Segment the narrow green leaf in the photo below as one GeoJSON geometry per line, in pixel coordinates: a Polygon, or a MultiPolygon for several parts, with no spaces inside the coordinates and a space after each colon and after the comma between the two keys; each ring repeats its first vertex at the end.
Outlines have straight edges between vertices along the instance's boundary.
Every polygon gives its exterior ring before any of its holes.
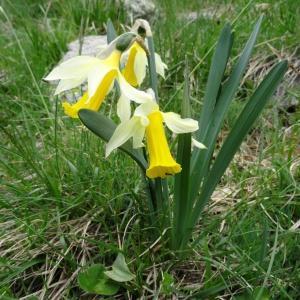
{"type": "Polygon", "coordinates": [[[204,183],[202,191],[194,209],[193,217],[190,223],[194,225],[197,221],[202,210],[211,196],[215,188],[225,171],[246,135],[258,117],[261,113],[267,102],[273,94],[287,69],[287,61],[283,61],[274,66],[258,87],[237,119],[233,127],[219,152],[215,162],[204,183]]]}
{"type": "MultiPolygon", "coordinates": [[[[219,39],[217,44],[215,52],[213,56],[208,78],[203,102],[203,106],[201,112],[199,120],[199,129],[197,133],[197,140],[202,141],[206,133],[216,102],[218,94],[221,84],[230,53],[233,41],[233,36],[230,24],[226,24],[222,31],[219,39]]],[[[197,149],[194,150],[197,152],[197,149]]]]}
{"type": "Polygon", "coordinates": [[[117,34],[113,24],[111,20],[112,19],[108,19],[107,24],[107,42],[108,44],[112,41],[117,37],[117,34]]]}
{"type": "Polygon", "coordinates": [[[114,280],[114,281],[121,282],[131,281],[135,276],[135,275],[131,273],[126,263],[125,258],[123,254],[119,253],[115,261],[112,266],[112,270],[110,271],[106,271],[105,274],[110,278],[114,280]]]}
{"type": "Polygon", "coordinates": [[[78,283],[80,287],[81,288],[87,292],[97,294],[110,296],[116,294],[118,291],[120,286],[105,275],[105,269],[103,265],[99,264],[96,264],[91,266],[83,272],[81,272],[78,276],[78,283]]]}
{"type": "Polygon", "coordinates": [[[235,66],[229,78],[222,89],[210,121],[208,130],[201,141],[207,148],[205,151],[196,151],[192,161],[191,172],[192,181],[191,186],[191,192],[190,196],[194,199],[197,196],[202,180],[208,171],[215,144],[229,106],[238,88],[241,79],[247,66],[257,38],[262,20],[261,16],[254,27],[254,29],[249,38],[238,61],[235,66]]]}
{"type": "MultiPolygon", "coordinates": [[[[107,142],[111,137],[115,130],[116,125],[113,121],[102,114],[91,110],[85,109],[81,109],[78,114],[80,119],[85,126],[102,139],[107,142]]],[[[141,152],[136,149],[132,149],[132,144],[129,140],[119,148],[133,158],[144,171],[147,167],[147,163],[141,152]]]]}
{"type": "MultiPolygon", "coordinates": [[[[189,213],[193,212],[192,211],[192,204],[189,200],[188,193],[189,193],[190,169],[191,145],[191,133],[188,133],[179,135],[178,141],[177,154],[177,162],[181,165],[182,169],[181,173],[176,174],[174,184],[174,207],[173,226],[172,230],[173,234],[172,239],[172,247],[175,249],[180,249],[184,234],[189,213]]],[[[184,91],[184,95],[182,105],[182,111],[181,115],[183,118],[190,117],[190,110],[189,87],[188,71],[187,66],[187,62],[186,60],[185,80],[184,91]]]]}

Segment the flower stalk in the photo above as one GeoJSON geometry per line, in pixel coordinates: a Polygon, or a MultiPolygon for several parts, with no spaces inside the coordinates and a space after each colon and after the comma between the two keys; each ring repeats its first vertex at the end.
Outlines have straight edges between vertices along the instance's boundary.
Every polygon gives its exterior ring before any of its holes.
{"type": "MultiPolygon", "coordinates": [[[[157,204],[158,212],[158,217],[161,218],[162,216],[161,222],[164,227],[166,220],[166,213],[168,206],[167,201],[169,201],[169,193],[168,188],[167,179],[155,178],[155,200],[157,204]]],[[[159,103],[158,86],[158,82],[156,69],[155,54],[155,50],[153,37],[151,32],[151,35],[146,36],[148,44],[149,53],[147,56],[149,69],[149,73],[150,85],[155,95],[155,99],[157,103],[159,103]]],[[[170,220],[168,220],[167,228],[170,226],[170,220]]],[[[149,182],[152,179],[148,179],[149,182]]]]}

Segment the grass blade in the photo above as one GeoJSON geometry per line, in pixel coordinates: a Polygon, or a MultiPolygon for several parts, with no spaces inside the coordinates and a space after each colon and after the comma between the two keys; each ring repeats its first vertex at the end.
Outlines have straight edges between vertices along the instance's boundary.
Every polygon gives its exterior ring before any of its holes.
{"type": "Polygon", "coordinates": [[[287,68],[287,61],[282,61],[275,66],[268,74],[258,87],[237,119],[232,129],[224,143],[208,176],[205,182],[198,201],[194,209],[193,216],[191,224],[195,225],[202,210],[208,201],[215,188],[235,154],[246,135],[264,108],[267,102],[275,91],[283,76],[287,68]]]}
{"type": "MultiPolygon", "coordinates": [[[[112,120],[101,114],[91,110],[85,109],[81,109],[78,114],[80,119],[85,126],[102,139],[107,142],[111,137],[115,130],[116,124],[112,120]]],[[[147,163],[142,154],[137,150],[132,148],[131,142],[129,141],[121,145],[120,149],[126,153],[134,159],[144,171],[147,167],[147,163]]]]}
{"type": "MultiPolygon", "coordinates": [[[[33,260],[25,262],[18,266],[10,267],[10,270],[6,272],[4,272],[1,274],[0,275],[0,280],[1,280],[0,284],[0,288],[3,288],[8,284],[15,279],[16,276],[20,276],[21,278],[21,274],[28,269],[29,269],[35,265],[43,262],[43,260],[41,259],[33,259],[33,260]]],[[[0,266],[1,268],[4,267],[0,261],[0,266]]]]}
{"type": "Polygon", "coordinates": [[[233,70],[228,80],[222,89],[215,108],[206,134],[202,142],[206,145],[207,149],[204,151],[196,153],[193,159],[193,164],[191,168],[192,179],[191,188],[191,196],[193,200],[196,197],[202,180],[208,171],[211,157],[214,150],[215,143],[230,103],[234,96],[244,73],[254,47],[258,35],[262,20],[261,16],[258,21],[257,21],[240,57],[233,70]],[[198,176],[194,175],[198,173],[198,176]]]}

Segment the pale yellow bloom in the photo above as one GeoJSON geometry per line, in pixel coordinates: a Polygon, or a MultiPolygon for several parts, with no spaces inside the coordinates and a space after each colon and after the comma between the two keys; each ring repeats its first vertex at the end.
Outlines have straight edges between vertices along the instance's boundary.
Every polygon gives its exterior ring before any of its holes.
{"type": "Polygon", "coordinates": [[[106,157],[114,150],[131,138],[133,139],[133,148],[144,147],[143,140],[145,135],[146,137],[147,146],[150,164],[146,172],[146,175],[151,178],[159,177],[164,178],[168,175],[175,174],[181,171],[181,167],[174,159],[171,154],[167,141],[164,129],[163,121],[170,130],[177,134],[182,133],[193,132],[198,129],[198,122],[190,118],[182,119],[178,114],[171,112],[165,113],[160,111],[156,102],[153,100],[142,104],[136,108],[132,118],[120,123],[110,140],[106,146],[106,157]]]}
{"type": "MultiPolygon", "coordinates": [[[[133,86],[140,86],[143,81],[146,75],[146,69],[148,64],[147,57],[145,50],[135,41],[132,46],[125,52],[123,54],[121,60],[121,64],[123,64],[124,68],[122,72],[127,81],[133,86]]],[[[163,63],[161,57],[155,52],[155,58],[156,72],[164,78],[165,78],[165,69],[167,69],[167,64],[163,63]]]]}
{"type": "Polygon", "coordinates": [[[95,92],[89,97],[89,92],[85,92],[81,98],[74,104],[71,104],[65,101],[62,104],[67,115],[73,118],[78,118],[78,111],[81,109],[89,109],[94,111],[98,111],[102,103],[112,86],[113,81],[117,77],[118,73],[117,69],[118,65],[117,63],[120,57],[120,51],[114,51],[108,58],[103,61],[103,65],[107,65],[107,68],[111,67],[113,68],[105,74],[102,79],[95,92]]]}
{"type": "Polygon", "coordinates": [[[79,100],[78,102],[72,105],[67,102],[62,103],[66,114],[76,119],[79,110],[85,108],[98,111],[104,99],[111,89],[115,80],[118,81],[122,95],[127,98],[138,103],[143,103],[152,99],[146,92],[144,92],[136,89],[129,84],[119,70],[120,59],[122,52],[118,49],[118,45],[115,41],[114,44],[110,44],[107,48],[103,50],[101,60],[100,58],[85,56],[77,56],[61,64],[52,70],[48,76],[44,79],[49,81],[54,80],[60,80],[56,90],[55,95],[67,90],[74,88],[82,84],[87,80],[88,89],[79,100]]]}

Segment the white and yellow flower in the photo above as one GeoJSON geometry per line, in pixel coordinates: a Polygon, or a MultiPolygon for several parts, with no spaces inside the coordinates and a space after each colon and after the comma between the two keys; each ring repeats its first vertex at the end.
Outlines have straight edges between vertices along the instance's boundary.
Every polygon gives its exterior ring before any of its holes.
{"type": "MultiPolygon", "coordinates": [[[[147,55],[144,49],[135,41],[130,48],[122,54],[121,63],[124,67],[122,73],[128,82],[133,86],[140,86],[144,79],[146,75],[146,71],[148,64],[147,55]]],[[[155,53],[155,63],[157,75],[158,74],[164,78],[165,78],[165,69],[167,69],[167,65],[163,62],[159,54],[155,53]]]]}
{"type": "Polygon", "coordinates": [[[144,147],[143,140],[146,135],[146,140],[150,163],[146,173],[149,178],[154,178],[159,177],[164,178],[168,175],[179,173],[181,171],[181,167],[173,158],[169,148],[164,129],[163,122],[173,132],[177,134],[184,133],[193,132],[198,129],[198,122],[190,118],[182,119],[178,114],[171,112],[164,113],[159,110],[159,107],[156,102],[152,100],[142,104],[136,108],[132,118],[120,123],[110,140],[106,146],[106,157],[114,150],[131,138],[133,138],[133,148],[144,147]]]}
{"type": "Polygon", "coordinates": [[[128,33],[120,36],[102,52],[102,58],[86,56],[79,56],[72,58],[53,69],[48,76],[44,78],[46,81],[60,80],[55,92],[55,95],[67,90],[72,89],[82,84],[87,80],[88,89],[79,100],[78,102],[72,105],[67,102],[63,102],[63,106],[66,114],[74,118],[78,118],[77,114],[79,110],[84,108],[98,111],[105,97],[109,92],[115,80],[118,81],[122,95],[129,99],[138,103],[143,103],[152,99],[146,92],[144,92],[136,89],[129,84],[121,73],[119,69],[120,60],[122,52],[126,50],[136,35],[132,33],[128,33]]]}
{"type": "MultiPolygon", "coordinates": [[[[142,19],[137,19],[132,27],[131,31],[139,35],[140,39],[144,38],[143,43],[146,52],[140,44],[136,42],[126,51],[122,54],[121,61],[121,65],[125,66],[122,72],[124,76],[129,83],[134,86],[138,86],[142,83],[144,79],[146,74],[146,70],[148,63],[147,55],[146,54],[148,47],[148,38],[152,38],[152,33],[151,28],[149,24],[146,20],[142,19]]],[[[163,62],[159,54],[155,53],[155,59],[156,73],[165,78],[165,69],[167,69],[167,65],[163,62]]]]}

